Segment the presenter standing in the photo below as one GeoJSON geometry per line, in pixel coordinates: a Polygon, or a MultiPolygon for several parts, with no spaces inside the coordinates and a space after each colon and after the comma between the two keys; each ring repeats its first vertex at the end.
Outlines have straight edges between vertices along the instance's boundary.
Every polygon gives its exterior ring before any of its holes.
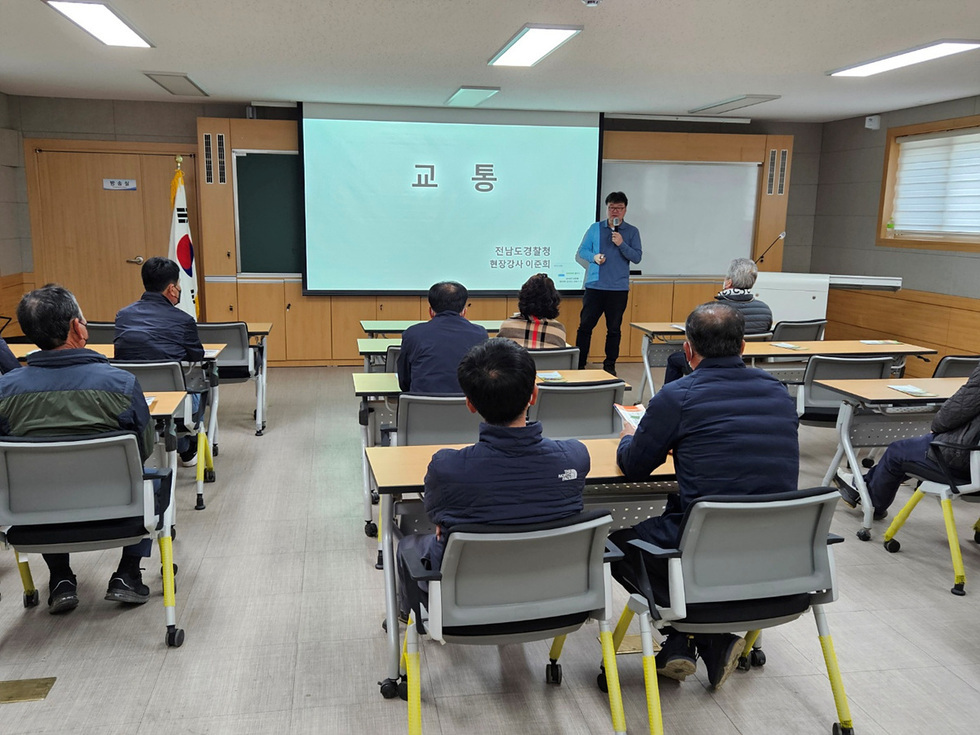
{"type": "Polygon", "coordinates": [[[643,256],[638,228],[624,222],[628,201],[624,192],[612,192],[606,198],[607,218],[595,223],[588,229],[578,250],[578,260],[586,266],[585,291],[576,342],[580,351],[579,368],[584,369],[588,358],[593,330],[601,314],[605,316],[606,328],[605,354],[603,369],[615,375],[615,364],[619,356],[622,318],[626,308],[629,292],[629,263],[638,264],[643,256]]]}

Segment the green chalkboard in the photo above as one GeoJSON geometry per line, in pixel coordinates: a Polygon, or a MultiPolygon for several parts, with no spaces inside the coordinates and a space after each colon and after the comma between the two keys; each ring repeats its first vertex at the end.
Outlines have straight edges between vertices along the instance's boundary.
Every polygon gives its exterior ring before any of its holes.
{"type": "Polygon", "coordinates": [[[304,219],[301,162],[300,155],[285,153],[236,153],[236,182],[240,273],[299,273],[303,271],[304,237],[304,219]]]}

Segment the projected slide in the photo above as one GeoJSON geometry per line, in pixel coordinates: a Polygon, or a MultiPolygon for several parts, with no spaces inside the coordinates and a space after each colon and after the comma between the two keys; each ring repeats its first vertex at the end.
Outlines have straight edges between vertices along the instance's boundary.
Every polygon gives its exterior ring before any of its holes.
{"type": "Polygon", "coordinates": [[[561,289],[581,289],[585,270],[575,261],[576,249],[595,214],[599,127],[306,119],[302,122],[306,193],[307,290],[336,293],[423,292],[438,280],[458,280],[473,292],[513,292],[532,274],[546,271],[561,289]]]}

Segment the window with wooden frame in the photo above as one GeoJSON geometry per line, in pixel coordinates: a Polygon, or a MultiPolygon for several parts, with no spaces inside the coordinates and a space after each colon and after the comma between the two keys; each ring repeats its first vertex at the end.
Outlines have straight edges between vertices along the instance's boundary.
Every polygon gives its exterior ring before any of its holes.
{"type": "Polygon", "coordinates": [[[980,252],[980,116],[968,117],[889,129],[888,133],[879,217],[877,244],[881,246],[980,252]]]}

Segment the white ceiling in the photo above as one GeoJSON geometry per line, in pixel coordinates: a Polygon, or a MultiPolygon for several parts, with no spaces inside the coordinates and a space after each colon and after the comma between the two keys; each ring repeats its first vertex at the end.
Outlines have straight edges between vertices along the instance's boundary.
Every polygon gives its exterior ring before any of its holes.
{"type": "Polygon", "coordinates": [[[771,120],[819,122],[980,95],[980,50],[865,79],[829,78],[824,72],[944,38],[980,39],[980,3],[976,0],[606,0],[592,9],[578,0],[319,0],[110,0],[156,48],[107,48],[38,0],[0,0],[0,92],[13,95],[136,100],[201,101],[197,98],[174,98],[142,74],[146,72],[185,72],[217,102],[302,101],[439,106],[461,85],[499,86],[502,91],[482,106],[490,108],[562,110],[671,115],[742,94],[777,94],[783,98],[726,114],[771,120]],[[525,22],[582,25],[585,31],[536,66],[528,69],[487,67],[487,61],[525,22]]]}

